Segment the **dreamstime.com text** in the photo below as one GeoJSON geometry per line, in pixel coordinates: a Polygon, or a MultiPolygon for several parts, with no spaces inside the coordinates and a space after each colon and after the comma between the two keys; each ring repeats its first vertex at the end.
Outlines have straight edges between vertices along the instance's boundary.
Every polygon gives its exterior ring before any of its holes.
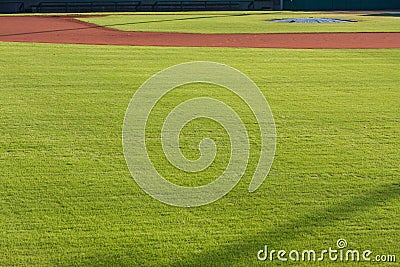
{"type": "Polygon", "coordinates": [[[288,261],[299,262],[299,261],[308,262],[325,261],[323,260],[346,262],[388,262],[392,263],[396,262],[396,255],[392,254],[375,254],[370,250],[362,250],[348,249],[347,247],[348,245],[346,239],[339,239],[336,244],[336,247],[332,248],[332,247],[320,251],[310,250],[290,250],[292,251],[270,249],[266,244],[264,249],[258,251],[257,256],[258,260],[263,261],[279,261],[284,262],[288,261]]]}

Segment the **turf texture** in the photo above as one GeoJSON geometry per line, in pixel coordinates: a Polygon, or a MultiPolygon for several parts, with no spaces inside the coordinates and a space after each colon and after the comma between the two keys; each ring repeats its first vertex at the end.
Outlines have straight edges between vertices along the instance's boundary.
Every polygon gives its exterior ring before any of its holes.
{"type": "MultiPolygon", "coordinates": [[[[400,201],[399,161],[400,111],[399,69],[400,50],[296,50],[272,49],[169,48],[0,43],[0,211],[0,265],[41,266],[265,266],[266,262],[257,261],[257,252],[266,245],[273,249],[323,249],[334,247],[338,238],[345,238],[352,249],[370,250],[377,254],[395,254],[400,258],[400,201]],[[122,153],[121,134],[125,110],[136,89],[153,74],[175,64],[196,60],[214,61],[230,65],[246,74],[259,86],[271,107],[277,127],[277,151],[271,171],[263,185],[254,193],[248,193],[247,188],[256,164],[260,140],[253,117],[239,100],[221,88],[199,85],[178,88],[162,99],[152,115],[148,128],[148,151],[155,165],[173,182],[191,186],[209,182],[225,168],[228,138],[221,126],[206,120],[195,121],[184,129],[182,136],[182,152],[189,158],[198,158],[197,144],[200,138],[211,135],[222,148],[212,169],[192,176],[173,169],[161,154],[158,140],[160,123],[174,105],[190,97],[207,95],[225,101],[239,112],[250,133],[252,152],[247,172],[234,190],[218,201],[206,206],[189,209],[173,207],[161,203],[142,192],[130,175],[122,153]]],[[[325,266],[330,262],[324,261],[314,265],[325,266]]]]}

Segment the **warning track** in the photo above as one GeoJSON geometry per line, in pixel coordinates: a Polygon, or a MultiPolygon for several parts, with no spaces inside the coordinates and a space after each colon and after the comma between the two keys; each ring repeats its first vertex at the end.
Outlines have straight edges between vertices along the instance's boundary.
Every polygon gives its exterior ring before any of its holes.
{"type": "Polygon", "coordinates": [[[186,47],[224,47],[247,48],[284,48],[313,49],[331,48],[335,49],[350,48],[400,48],[400,32],[390,33],[285,33],[263,34],[206,34],[184,33],[154,32],[126,32],[103,27],[79,21],[70,16],[2,16],[0,20],[0,41],[11,42],[26,42],[72,44],[115,45],[142,46],[163,46],[186,47]]]}

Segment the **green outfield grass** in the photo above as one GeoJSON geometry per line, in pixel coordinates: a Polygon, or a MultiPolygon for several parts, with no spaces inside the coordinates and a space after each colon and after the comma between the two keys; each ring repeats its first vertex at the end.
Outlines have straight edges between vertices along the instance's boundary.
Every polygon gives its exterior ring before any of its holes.
{"type": "MultiPolygon", "coordinates": [[[[278,262],[259,262],[255,255],[266,245],[275,250],[309,249],[320,250],[336,247],[338,238],[346,239],[351,249],[370,250],[375,254],[394,254],[400,257],[400,184],[399,177],[400,95],[399,84],[400,50],[295,50],[271,49],[171,48],[67,45],[0,43],[0,170],[0,266],[276,266],[278,262]],[[144,193],[131,178],[123,157],[121,135],[124,114],[131,97],[143,82],[157,72],[175,64],[196,60],[209,60],[227,64],[238,69],[255,81],[269,102],[277,125],[277,150],[272,170],[263,185],[252,195],[247,190],[257,159],[260,140],[252,115],[239,100],[221,88],[200,85],[179,88],[167,95],[155,109],[148,127],[148,147],[150,155],[158,169],[172,181],[187,185],[205,184],[225,168],[228,138],[221,127],[206,120],[195,121],[184,130],[182,141],[183,153],[193,159],[198,156],[197,145],[199,138],[211,135],[223,147],[211,170],[192,176],[176,171],[167,164],[158,143],[160,123],[173,106],[189,97],[206,95],[225,101],[239,112],[248,127],[252,145],[252,153],[248,170],[236,188],[222,199],[207,206],[189,209],[173,207],[161,203],[144,193]]],[[[337,266],[353,266],[354,263],[338,263],[337,266]]],[[[315,266],[325,266],[330,262],[326,261],[315,266]]]]}
{"type": "Polygon", "coordinates": [[[97,17],[79,18],[79,20],[120,30],[127,31],[181,32],[196,33],[282,33],[305,32],[399,32],[400,17],[387,15],[379,16],[373,16],[366,14],[346,14],[324,13],[300,12],[228,12],[199,13],[195,13],[149,14],[111,15],[97,17]],[[357,23],[306,24],[290,23],[277,23],[265,22],[268,20],[284,18],[295,18],[297,17],[334,18],[350,20],[357,20],[357,23]]]}

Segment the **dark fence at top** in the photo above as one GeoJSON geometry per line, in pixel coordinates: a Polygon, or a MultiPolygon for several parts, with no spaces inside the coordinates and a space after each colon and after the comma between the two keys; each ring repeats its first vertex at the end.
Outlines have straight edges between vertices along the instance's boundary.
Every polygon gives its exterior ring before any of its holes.
{"type": "Polygon", "coordinates": [[[41,12],[39,13],[61,12],[121,12],[128,11],[132,12],[139,11],[180,11],[213,10],[269,10],[281,8],[281,0],[10,0],[8,1],[0,0],[0,13],[41,12]]]}
{"type": "Polygon", "coordinates": [[[24,12],[25,8],[24,2],[22,1],[0,1],[0,12],[3,13],[17,13],[24,12]]]}
{"type": "Polygon", "coordinates": [[[287,10],[375,10],[396,9],[400,9],[400,0],[284,0],[284,9],[287,10]]]}
{"type": "Polygon", "coordinates": [[[186,0],[158,0],[156,1],[76,1],[44,1],[29,7],[31,9],[27,11],[44,13],[49,12],[112,12],[135,11],[180,11],[203,10],[253,10],[255,7],[253,0],[198,0],[194,1],[186,0]]]}

